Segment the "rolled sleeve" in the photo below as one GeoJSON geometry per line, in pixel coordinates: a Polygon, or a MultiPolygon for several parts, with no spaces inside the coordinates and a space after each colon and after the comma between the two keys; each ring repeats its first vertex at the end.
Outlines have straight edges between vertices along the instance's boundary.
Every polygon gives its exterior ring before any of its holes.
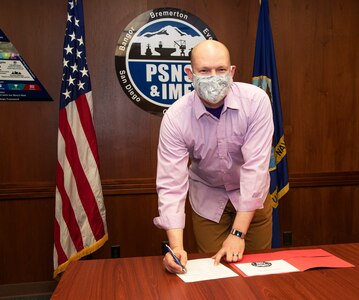
{"type": "Polygon", "coordinates": [[[166,213],[166,214],[156,217],[153,220],[155,226],[161,229],[167,230],[172,229],[184,229],[185,225],[185,214],[183,213],[174,214],[166,213]]]}

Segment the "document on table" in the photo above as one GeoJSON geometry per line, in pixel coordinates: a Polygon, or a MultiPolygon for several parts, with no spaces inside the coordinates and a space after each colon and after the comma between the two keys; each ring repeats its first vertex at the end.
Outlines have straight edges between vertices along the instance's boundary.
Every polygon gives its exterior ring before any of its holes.
{"type": "Polygon", "coordinates": [[[279,274],[283,273],[296,272],[301,271],[295,267],[284,260],[273,260],[271,261],[267,261],[247,263],[236,264],[237,269],[238,268],[247,276],[265,275],[272,274],[279,274]]]}
{"type": "Polygon", "coordinates": [[[176,274],[185,282],[194,282],[208,280],[224,278],[239,276],[239,275],[227,267],[222,264],[215,266],[214,263],[214,259],[210,258],[199,259],[189,260],[186,265],[187,273],[183,274],[176,274]]]}

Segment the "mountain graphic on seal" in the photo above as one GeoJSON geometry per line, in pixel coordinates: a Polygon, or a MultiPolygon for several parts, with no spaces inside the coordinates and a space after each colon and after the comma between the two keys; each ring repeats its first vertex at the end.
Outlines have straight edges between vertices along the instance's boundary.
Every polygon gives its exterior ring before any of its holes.
{"type": "Polygon", "coordinates": [[[129,55],[129,59],[153,59],[176,60],[190,60],[190,53],[195,45],[204,40],[204,38],[184,25],[180,28],[170,25],[168,25],[154,32],[145,32],[134,38],[129,55]],[[194,34],[185,33],[186,29],[193,32],[194,34]]]}

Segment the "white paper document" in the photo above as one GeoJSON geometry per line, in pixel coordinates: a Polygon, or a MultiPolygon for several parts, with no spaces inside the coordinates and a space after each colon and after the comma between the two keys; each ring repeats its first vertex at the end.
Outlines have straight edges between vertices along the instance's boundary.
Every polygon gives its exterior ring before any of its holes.
{"type": "Polygon", "coordinates": [[[235,263],[236,267],[240,269],[246,276],[255,276],[259,275],[278,274],[292,272],[296,272],[301,271],[295,267],[284,260],[272,260],[270,261],[255,262],[245,263],[235,263]]]}
{"type": "Polygon", "coordinates": [[[176,274],[185,282],[192,282],[208,280],[224,278],[239,276],[239,275],[227,267],[221,264],[214,266],[214,259],[210,258],[199,259],[189,260],[186,265],[187,273],[183,274],[176,274]]]}

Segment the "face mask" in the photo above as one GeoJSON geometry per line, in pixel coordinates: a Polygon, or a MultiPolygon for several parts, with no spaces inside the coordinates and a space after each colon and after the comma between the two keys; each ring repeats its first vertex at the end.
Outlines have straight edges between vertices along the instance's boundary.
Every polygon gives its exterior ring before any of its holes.
{"type": "Polygon", "coordinates": [[[210,103],[215,104],[221,101],[228,93],[230,88],[233,81],[232,77],[230,73],[223,75],[199,76],[193,74],[193,85],[195,90],[198,94],[200,98],[210,103]]]}

